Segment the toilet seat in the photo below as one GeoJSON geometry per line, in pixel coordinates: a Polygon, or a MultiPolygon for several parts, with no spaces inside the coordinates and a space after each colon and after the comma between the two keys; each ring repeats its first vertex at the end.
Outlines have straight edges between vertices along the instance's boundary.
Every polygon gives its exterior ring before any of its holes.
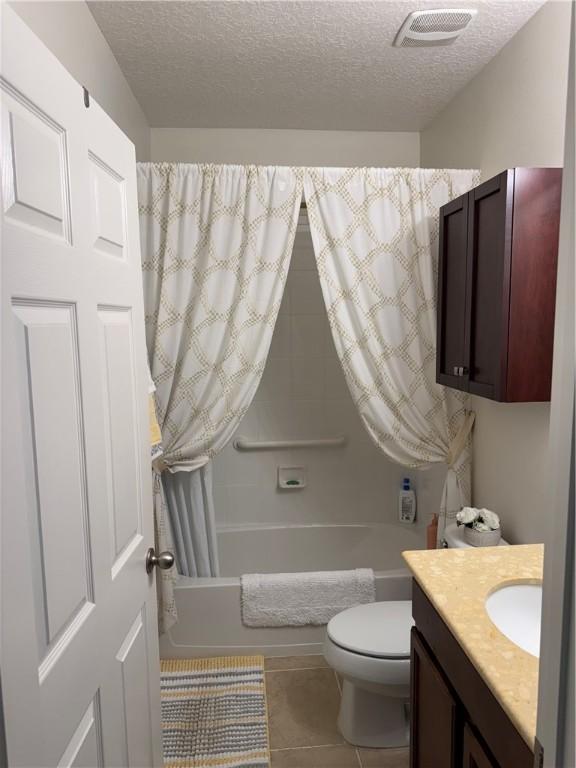
{"type": "Polygon", "coordinates": [[[388,695],[409,697],[410,657],[393,659],[363,655],[349,651],[336,644],[326,635],[323,648],[323,654],[328,664],[345,679],[350,679],[370,688],[378,685],[382,692],[389,687],[388,695]]]}
{"type": "Polygon", "coordinates": [[[360,605],[347,609],[333,617],[327,625],[327,635],[331,642],[348,653],[370,658],[394,661],[410,659],[410,630],[413,625],[411,601],[386,601],[360,605]]]}

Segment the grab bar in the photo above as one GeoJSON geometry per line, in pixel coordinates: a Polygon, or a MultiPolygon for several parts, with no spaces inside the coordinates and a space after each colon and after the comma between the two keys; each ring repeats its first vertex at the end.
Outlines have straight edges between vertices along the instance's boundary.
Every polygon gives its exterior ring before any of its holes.
{"type": "Polygon", "coordinates": [[[289,440],[279,441],[252,441],[243,437],[236,438],[233,442],[234,448],[239,451],[257,451],[270,450],[293,449],[322,448],[334,448],[343,447],[347,441],[347,437],[344,435],[333,438],[321,439],[289,440]]]}

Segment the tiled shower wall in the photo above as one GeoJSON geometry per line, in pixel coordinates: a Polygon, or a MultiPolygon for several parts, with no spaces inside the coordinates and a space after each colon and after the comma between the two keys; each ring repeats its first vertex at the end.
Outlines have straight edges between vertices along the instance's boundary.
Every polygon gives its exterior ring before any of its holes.
{"type": "Polygon", "coordinates": [[[373,444],[361,423],[348,390],[332,340],[310,238],[304,213],[298,229],[284,296],[264,374],[254,401],[235,434],[254,440],[310,439],[347,435],[347,447],[334,449],[252,452],[237,452],[231,442],[214,461],[214,496],[218,527],[263,524],[397,522],[398,492],[403,476],[411,476],[418,495],[419,525],[424,526],[439,504],[445,471],[440,467],[425,471],[408,471],[386,459],[373,444]],[[305,466],[307,473],[308,487],[294,490],[278,490],[277,485],[278,466],[305,466]]]}

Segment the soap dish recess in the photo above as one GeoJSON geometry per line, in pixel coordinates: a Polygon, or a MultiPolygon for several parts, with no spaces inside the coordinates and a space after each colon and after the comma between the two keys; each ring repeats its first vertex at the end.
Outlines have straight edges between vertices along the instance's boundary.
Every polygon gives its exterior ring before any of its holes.
{"type": "Polygon", "coordinates": [[[305,467],[300,466],[298,467],[278,467],[278,488],[284,490],[297,490],[306,487],[307,483],[307,473],[305,467]]]}

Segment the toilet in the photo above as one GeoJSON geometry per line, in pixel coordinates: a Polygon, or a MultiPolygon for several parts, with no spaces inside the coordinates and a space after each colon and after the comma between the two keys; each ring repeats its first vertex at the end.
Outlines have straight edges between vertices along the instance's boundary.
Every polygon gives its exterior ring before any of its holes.
{"type": "MultiPolygon", "coordinates": [[[[339,730],[347,742],[356,746],[382,748],[408,746],[409,739],[410,630],[413,625],[411,600],[378,602],[360,605],[347,609],[333,617],[328,624],[323,649],[325,660],[343,679],[341,706],[338,719],[339,730]]],[[[469,547],[464,541],[462,528],[454,524],[446,527],[443,543],[445,547],[469,547]]],[[[499,545],[507,545],[502,539],[499,545]]]]}
{"type": "Polygon", "coordinates": [[[409,738],[410,629],[413,624],[411,601],[387,601],[361,605],[350,608],[333,617],[328,624],[324,645],[324,655],[327,662],[342,678],[342,696],[338,722],[339,730],[347,741],[355,746],[374,747],[390,747],[407,746],[409,738]]]}

